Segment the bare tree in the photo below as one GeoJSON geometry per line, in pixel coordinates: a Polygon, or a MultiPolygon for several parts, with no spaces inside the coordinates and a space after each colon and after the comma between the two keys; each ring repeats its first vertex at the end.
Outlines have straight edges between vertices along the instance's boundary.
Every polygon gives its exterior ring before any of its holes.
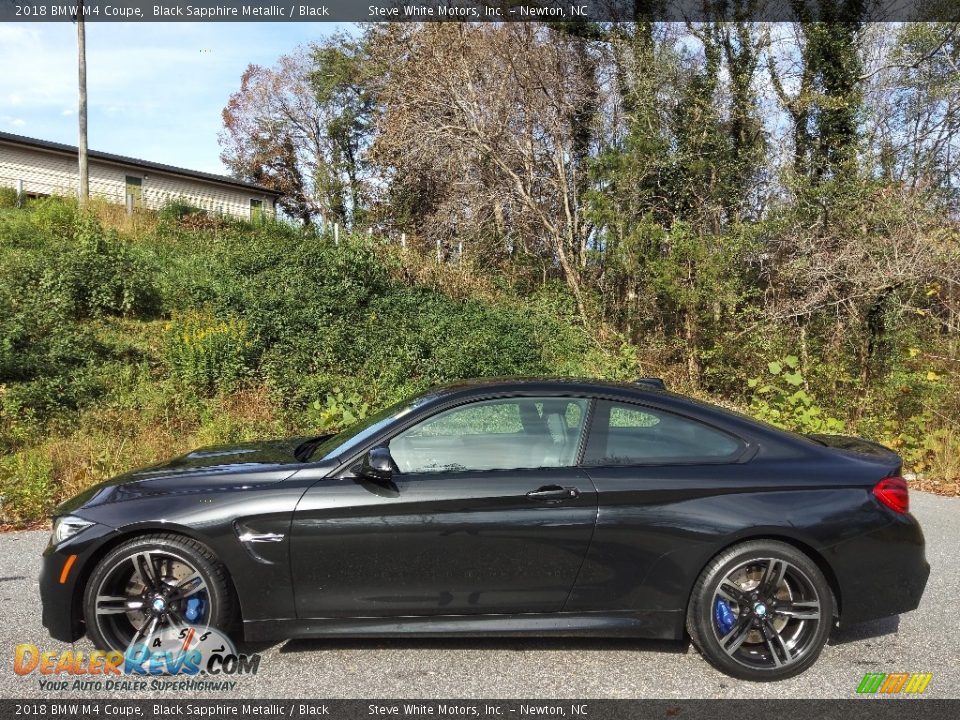
{"type": "Polygon", "coordinates": [[[588,52],[580,39],[526,23],[500,25],[428,23],[420,26],[384,29],[373,42],[373,53],[386,71],[377,90],[382,111],[372,155],[390,181],[404,185],[430,183],[435,193],[424,206],[429,231],[446,238],[467,232],[477,237],[510,237],[506,248],[547,257],[558,266],[586,323],[587,313],[581,274],[589,230],[581,207],[591,120],[590,109],[595,106],[596,83],[588,52]]]}
{"type": "MultiPolygon", "coordinates": [[[[849,182],[827,191],[800,193],[770,227],[776,229],[772,314],[777,321],[819,319],[835,325],[836,335],[853,348],[853,356],[858,362],[862,384],[872,381],[873,366],[894,318],[926,312],[923,308],[933,288],[956,288],[960,282],[960,252],[955,239],[955,229],[944,223],[942,212],[926,193],[866,180],[849,182]]],[[[947,318],[943,329],[953,330],[947,318]]]]}
{"type": "Polygon", "coordinates": [[[242,77],[240,89],[232,95],[223,112],[224,128],[220,135],[223,162],[239,176],[258,182],[282,192],[280,204],[290,215],[310,224],[318,214],[348,227],[354,224],[363,205],[365,179],[361,175],[363,146],[366,141],[367,116],[372,105],[360,77],[362,45],[337,34],[320,45],[301,49],[281,57],[273,67],[249,66],[242,77]]]}
{"type": "Polygon", "coordinates": [[[866,163],[887,180],[904,184],[914,189],[936,188],[943,194],[955,214],[960,205],[960,57],[960,23],[917,23],[898,27],[879,24],[871,28],[871,45],[875,59],[868,75],[866,98],[866,163]]]}
{"type": "Polygon", "coordinates": [[[307,223],[324,210],[315,193],[315,179],[320,171],[324,155],[324,139],[321,112],[313,98],[308,77],[311,67],[307,52],[303,49],[282,57],[272,69],[250,64],[242,77],[240,90],[232,95],[223,113],[224,129],[220,136],[223,162],[238,175],[283,192],[279,203],[287,213],[307,223]]]}

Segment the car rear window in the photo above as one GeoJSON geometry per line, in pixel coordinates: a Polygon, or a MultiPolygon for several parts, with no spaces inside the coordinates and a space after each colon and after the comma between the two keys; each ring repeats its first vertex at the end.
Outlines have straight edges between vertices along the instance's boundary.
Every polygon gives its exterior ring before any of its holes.
{"type": "Polygon", "coordinates": [[[586,465],[621,465],[654,463],[710,461],[714,462],[733,458],[739,454],[742,444],[736,437],[695,420],[657,409],[607,401],[599,401],[584,459],[586,465]]]}

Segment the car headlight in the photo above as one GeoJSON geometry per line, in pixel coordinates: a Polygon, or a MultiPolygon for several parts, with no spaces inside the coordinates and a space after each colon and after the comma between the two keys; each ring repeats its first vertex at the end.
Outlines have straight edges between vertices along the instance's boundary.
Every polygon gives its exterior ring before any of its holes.
{"type": "Polygon", "coordinates": [[[55,519],[53,525],[51,540],[51,544],[58,545],[85,529],[93,525],[95,523],[73,516],[63,516],[55,519]]]}

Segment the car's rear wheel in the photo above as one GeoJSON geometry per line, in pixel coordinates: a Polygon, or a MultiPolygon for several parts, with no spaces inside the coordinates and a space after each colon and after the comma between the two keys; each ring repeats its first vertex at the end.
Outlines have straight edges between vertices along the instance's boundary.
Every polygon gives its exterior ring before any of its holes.
{"type": "Polygon", "coordinates": [[[169,627],[196,626],[228,630],[233,616],[233,597],[225,568],[207,547],[186,536],[163,533],[137,537],[114,548],[97,564],[86,585],[83,602],[84,616],[88,635],[99,649],[122,651],[169,627]]]}
{"type": "Polygon", "coordinates": [[[802,673],[816,661],[829,635],[833,619],[833,599],[831,589],[816,563],[796,548],[786,543],[762,540],[746,542],[728,549],[710,562],[695,583],[687,615],[687,628],[693,642],[708,661],[722,671],[735,677],[756,681],[780,680],[802,673]]]}

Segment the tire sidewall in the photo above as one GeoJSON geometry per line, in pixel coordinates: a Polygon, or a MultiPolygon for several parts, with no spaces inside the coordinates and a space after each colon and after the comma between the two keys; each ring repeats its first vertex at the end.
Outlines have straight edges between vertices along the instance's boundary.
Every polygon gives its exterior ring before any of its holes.
{"type": "Polygon", "coordinates": [[[806,555],[792,546],[774,541],[753,541],[736,546],[718,556],[705,569],[696,583],[688,612],[688,631],[705,658],[719,670],[737,678],[759,682],[780,680],[795,676],[807,670],[818,658],[830,634],[834,610],[832,589],[818,566],[806,555]],[[714,631],[713,600],[720,581],[729,573],[744,562],[761,557],[770,557],[784,560],[798,567],[810,580],[819,596],[821,615],[811,646],[800,660],[783,668],[761,669],[753,668],[740,663],[727,654],[721,646],[714,631]]]}
{"type": "Polygon", "coordinates": [[[115,648],[103,634],[96,620],[96,596],[98,588],[106,576],[121,562],[125,562],[130,555],[143,550],[149,550],[167,553],[189,563],[200,573],[207,587],[209,606],[209,619],[208,626],[223,630],[228,623],[230,602],[229,591],[219,579],[215,566],[216,560],[212,553],[188,538],[181,540],[168,536],[143,536],[123,543],[110,551],[98,562],[85,585],[83,596],[83,615],[88,636],[98,649],[124,652],[127,648],[115,648]]]}

